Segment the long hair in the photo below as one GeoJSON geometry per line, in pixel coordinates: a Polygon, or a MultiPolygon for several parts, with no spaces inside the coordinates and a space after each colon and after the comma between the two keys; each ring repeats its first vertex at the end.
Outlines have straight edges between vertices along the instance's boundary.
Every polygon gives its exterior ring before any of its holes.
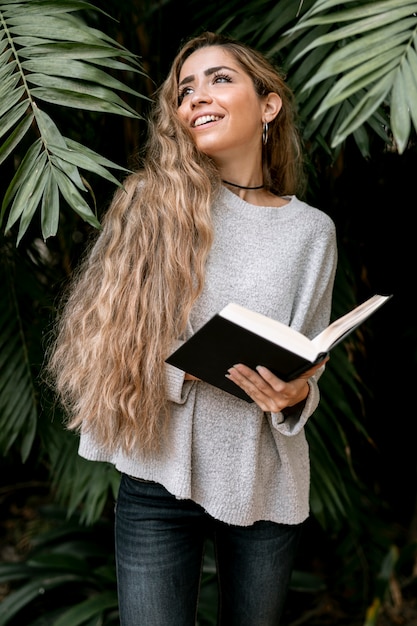
{"type": "Polygon", "coordinates": [[[278,117],[270,126],[268,141],[264,149],[264,181],[267,188],[280,195],[295,193],[299,179],[300,150],[293,119],[292,95],[281,76],[263,56],[243,44],[212,33],[205,33],[187,42],[175,59],[166,79],[157,92],[150,118],[142,168],[125,180],[123,188],[117,191],[105,216],[97,240],[80,265],[62,301],[54,341],[49,350],[47,370],[68,418],[69,429],[90,431],[98,445],[111,452],[120,449],[128,453],[138,446],[145,452],[157,450],[160,446],[169,415],[169,405],[166,399],[164,361],[178,338],[184,333],[192,306],[204,286],[205,263],[212,244],[211,206],[221,186],[219,173],[212,160],[198,151],[190,133],[178,117],[178,79],[183,63],[195,50],[208,46],[222,46],[230,52],[252,78],[256,92],[261,96],[275,90],[281,97],[284,103],[278,117]]]}

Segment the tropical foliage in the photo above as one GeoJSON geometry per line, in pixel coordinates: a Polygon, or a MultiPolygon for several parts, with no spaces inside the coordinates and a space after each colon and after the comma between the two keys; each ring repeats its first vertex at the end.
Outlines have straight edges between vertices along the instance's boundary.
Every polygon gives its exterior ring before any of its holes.
{"type": "Polygon", "coordinates": [[[1,217],[10,209],[5,227],[6,233],[18,222],[17,244],[21,241],[39,205],[41,212],[41,231],[44,239],[57,234],[59,220],[60,194],[83,219],[95,227],[100,226],[96,215],[82,195],[90,190],[87,182],[80,174],[80,169],[92,172],[119,185],[119,181],[106,168],[121,168],[78,142],[63,136],[49,113],[43,107],[44,103],[78,109],[131,116],[139,116],[116,92],[116,90],[142,96],[101,67],[119,71],[142,72],[134,55],[72,13],[77,10],[95,8],[83,0],[55,3],[47,1],[17,2],[12,0],[1,3],[2,27],[0,33],[2,48],[1,89],[0,94],[2,105],[0,112],[2,122],[0,137],[5,139],[0,151],[0,164],[26,140],[29,133],[36,138],[25,153],[3,198],[1,217]]]}
{"type": "MultiPolygon", "coordinates": [[[[215,7],[200,0],[189,0],[180,8],[174,0],[168,0],[158,8],[144,0],[108,1],[105,14],[100,3],[77,0],[0,0],[0,224],[0,281],[3,297],[0,302],[0,448],[7,462],[22,463],[46,475],[56,502],[64,503],[69,517],[84,525],[100,528],[108,506],[117,493],[118,475],[111,466],[86,462],[77,455],[77,439],[62,428],[62,417],[42,380],[42,363],[55,308],[54,303],[81,256],[91,230],[99,227],[101,215],[115,186],[120,185],[132,157],[140,148],[140,129],[152,91],[166,71],[165,49],[174,51],[182,38],[205,28],[227,32],[254,45],[277,61],[284,69],[297,97],[300,122],[311,170],[308,200],[316,201],[329,178],[328,168],[343,163],[346,147],[356,146],[359,158],[371,159],[375,149],[404,153],[414,147],[417,124],[417,3],[393,0],[370,1],[294,0],[230,0],[215,7]],[[179,12],[180,24],[174,40],[157,36],[160,22],[179,12]]],[[[351,541],[342,543],[352,565],[343,573],[350,578],[378,571],[386,550],[385,581],[396,565],[383,533],[372,539],[365,568],[360,547],[368,520],[363,512],[364,504],[374,511],[375,498],[352,459],[351,441],[369,443],[364,417],[364,401],[371,393],[357,364],[364,352],[367,336],[358,333],[353,340],[336,349],[322,381],[322,404],[307,430],[312,456],[311,510],[318,525],[333,537],[346,533],[351,541]]],[[[114,581],[108,560],[96,557],[93,583],[82,571],[93,561],[88,549],[70,541],[45,552],[39,545],[26,565],[16,565],[12,579],[23,584],[7,601],[12,611],[3,624],[36,599],[35,588],[55,570],[58,586],[77,579],[80,610],[65,615],[66,604],[56,608],[58,624],[94,623],[92,615],[110,625],[115,617],[114,581]],[[46,554],[56,554],[49,563],[46,554]]],[[[342,249],[334,302],[334,317],[354,306],[361,290],[342,249]]],[[[0,569],[0,582],[7,580],[7,571],[0,569]]],[[[55,539],[48,535],[43,545],[51,546],[55,539]]],[[[63,523],[62,535],[74,532],[63,523]]],[[[83,526],[79,536],[91,531],[83,526]]]]}

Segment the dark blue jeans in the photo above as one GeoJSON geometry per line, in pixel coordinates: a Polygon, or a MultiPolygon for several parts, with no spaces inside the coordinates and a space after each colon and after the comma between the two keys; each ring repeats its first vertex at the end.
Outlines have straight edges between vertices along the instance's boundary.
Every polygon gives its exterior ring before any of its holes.
{"type": "Polygon", "coordinates": [[[232,526],[217,521],[207,514],[200,506],[189,500],[177,500],[162,486],[157,483],[138,481],[123,474],[116,506],[115,538],[120,618],[120,626],[195,626],[205,539],[209,536],[214,538],[219,588],[219,623],[223,626],[278,626],[290,578],[301,526],[290,526],[260,521],[248,527],[232,526]]]}

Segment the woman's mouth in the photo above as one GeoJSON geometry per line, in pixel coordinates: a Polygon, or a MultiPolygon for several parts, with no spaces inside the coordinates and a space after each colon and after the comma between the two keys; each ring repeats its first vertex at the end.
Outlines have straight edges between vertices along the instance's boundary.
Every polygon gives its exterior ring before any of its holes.
{"type": "Polygon", "coordinates": [[[204,115],[200,117],[199,117],[194,121],[193,126],[194,128],[208,123],[211,122],[217,121],[221,119],[221,117],[213,115],[204,115]]]}

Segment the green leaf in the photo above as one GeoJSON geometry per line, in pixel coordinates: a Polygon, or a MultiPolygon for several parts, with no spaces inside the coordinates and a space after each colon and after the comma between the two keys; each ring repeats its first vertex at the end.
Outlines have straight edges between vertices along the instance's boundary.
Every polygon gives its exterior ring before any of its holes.
{"type": "Polygon", "coordinates": [[[59,223],[59,190],[55,179],[53,176],[49,176],[42,198],[41,211],[41,227],[44,240],[51,236],[55,236],[57,232],[59,223]]]}
{"type": "MultiPolygon", "coordinates": [[[[55,146],[50,146],[51,151],[54,155],[59,156],[61,160],[96,174],[108,180],[118,186],[122,184],[104,167],[99,164],[99,156],[91,150],[92,156],[86,153],[82,146],[78,146],[78,150],[71,149],[67,148],[65,149],[55,146]]],[[[118,167],[111,162],[106,160],[108,165],[111,167],[118,167]]],[[[125,168],[117,168],[121,170],[125,168]]]]}
{"type": "MultiPolygon", "coordinates": [[[[348,40],[353,37],[366,33],[374,29],[378,29],[399,21],[403,18],[409,18],[411,14],[417,10],[417,3],[413,3],[414,7],[403,7],[384,13],[375,15],[369,18],[365,18],[352,23],[344,27],[339,28],[324,35],[311,42],[300,54],[297,59],[308,52],[315,47],[324,45],[333,42],[348,40]]],[[[303,24],[309,27],[314,25],[330,23],[338,23],[343,19],[349,19],[349,12],[338,14],[335,13],[321,18],[315,18],[303,24]]],[[[294,31],[300,26],[301,22],[292,30],[294,31]]]]}
{"type": "MultiPolygon", "coordinates": [[[[20,186],[25,183],[25,178],[32,169],[42,148],[42,144],[40,138],[35,142],[34,142],[27,152],[9,186],[3,199],[2,208],[2,214],[3,216],[6,209],[17,192],[20,186]]],[[[22,211],[20,211],[16,219],[12,219],[12,223],[14,223],[22,211]]]]}
{"type": "MultiPolygon", "coordinates": [[[[26,202],[20,219],[19,228],[17,239],[17,245],[19,244],[23,236],[26,232],[29,226],[33,216],[40,202],[48,182],[48,178],[50,177],[50,173],[46,167],[47,156],[44,152],[39,158],[36,168],[34,170],[34,178],[31,193],[26,202]]],[[[15,202],[18,203],[25,204],[20,200],[19,196],[22,191],[22,186],[16,195],[15,202]]]]}
{"type": "Polygon", "coordinates": [[[370,158],[371,155],[370,150],[370,143],[369,136],[364,126],[359,126],[353,133],[355,141],[362,155],[366,158],[370,158]]]}
{"type": "MultiPolygon", "coordinates": [[[[49,160],[55,171],[60,170],[82,193],[89,191],[93,197],[93,193],[91,189],[88,185],[87,181],[83,180],[79,171],[77,167],[74,166],[69,162],[62,159],[51,152],[50,152],[49,156],[49,160]]],[[[92,197],[93,201],[95,199],[92,197]]]]}
{"type": "Polygon", "coordinates": [[[11,73],[7,76],[3,77],[1,85],[1,89],[2,93],[13,93],[15,90],[16,86],[20,79],[20,78],[19,74],[15,73],[11,73]]]}
{"type": "Polygon", "coordinates": [[[55,88],[56,80],[40,75],[33,76],[27,79],[31,81],[38,80],[46,86],[44,87],[38,87],[31,89],[32,96],[52,104],[86,110],[96,111],[104,113],[111,113],[139,119],[139,114],[120,98],[109,90],[93,86],[80,85],[75,82],[63,79],[58,82],[61,86],[65,85],[67,88],[55,88]],[[52,89],[45,88],[52,87],[52,89]]]}
{"type": "Polygon", "coordinates": [[[14,73],[15,73],[17,67],[17,63],[14,59],[9,61],[10,52],[5,60],[1,54],[0,56],[0,79],[2,82],[0,83],[2,87],[3,80],[14,73]]]}
{"type": "Polygon", "coordinates": [[[415,129],[417,132],[417,53],[414,48],[410,47],[408,51],[407,58],[404,62],[402,70],[404,75],[404,79],[406,87],[406,97],[410,114],[415,129]]]}
{"type": "Polygon", "coordinates": [[[30,578],[30,573],[25,563],[16,563],[9,562],[5,563],[0,563],[0,583],[7,583],[18,580],[22,580],[30,578]]]}
{"type": "Polygon", "coordinates": [[[77,11],[83,9],[93,8],[98,9],[85,0],[59,0],[59,3],[46,0],[3,0],[2,5],[13,5],[13,14],[21,13],[24,15],[31,15],[32,17],[37,14],[47,12],[51,14],[55,14],[70,11],[77,11]]]}
{"type": "Polygon", "coordinates": [[[3,454],[7,454],[18,438],[20,439],[20,451],[22,462],[26,461],[33,444],[37,422],[37,407],[26,340],[16,292],[17,286],[15,282],[15,265],[10,259],[10,253],[4,245],[2,249],[2,261],[0,265],[0,283],[2,287],[2,298],[0,308],[0,445],[3,454]]]}
{"type": "MultiPolygon", "coordinates": [[[[26,100],[21,102],[10,110],[1,118],[0,123],[0,138],[10,130],[20,119],[24,115],[28,109],[28,101],[26,100]]],[[[31,117],[32,122],[33,117],[31,117]]]]}
{"type": "Polygon", "coordinates": [[[400,71],[396,74],[393,85],[391,96],[390,110],[391,112],[391,129],[400,154],[404,151],[407,145],[410,133],[411,123],[409,114],[407,93],[408,89],[404,73],[400,71]]]}
{"type": "Polygon", "coordinates": [[[28,36],[40,38],[47,42],[51,39],[53,33],[53,39],[65,41],[69,40],[84,43],[94,43],[99,44],[102,40],[96,35],[94,30],[88,27],[79,20],[76,22],[70,19],[70,14],[64,14],[57,16],[53,16],[40,12],[41,19],[34,19],[34,16],[26,11],[20,13],[14,13],[8,20],[9,31],[14,35],[28,36]]]}
{"type": "Polygon", "coordinates": [[[77,167],[71,166],[70,162],[63,162],[59,157],[55,157],[51,147],[53,145],[64,150],[68,150],[66,143],[58,128],[49,115],[44,112],[34,105],[34,111],[44,145],[48,150],[50,162],[64,171],[66,175],[70,178],[77,187],[83,191],[85,190],[85,186],[82,181],[77,167]]]}
{"type": "MultiPolygon", "coordinates": [[[[33,37],[24,39],[24,47],[19,50],[19,56],[23,58],[35,58],[41,56],[51,56],[54,58],[63,60],[68,59],[85,59],[95,63],[101,60],[105,65],[107,60],[113,57],[120,57],[121,53],[120,49],[116,47],[112,47],[107,44],[97,42],[88,44],[76,42],[57,41],[49,40],[42,44],[38,44],[38,39],[33,37]]],[[[129,66],[124,62],[118,62],[118,69],[132,71],[138,71],[140,67],[139,61],[135,55],[126,50],[122,50],[122,56],[129,62],[129,66]]],[[[19,43],[22,45],[21,38],[19,43]]]]}
{"type": "MultiPolygon", "coordinates": [[[[287,55],[287,61],[289,65],[294,65],[300,55],[309,44],[329,31],[329,27],[327,26],[322,26],[314,27],[302,34],[300,34],[298,42],[294,41],[287,55]]],[[[316,54],[320,58],[322,58],[323,47],[321,47],[316,51],[312,50],[309,54],[309,60],[308,67],[315,63],[310,61],[312,54],[316,54]]],[[[328,44],[328,51],[334,49],[334,44],[328,44]]]]}
{"type": "Polygon", "coordinates": [[[43,169],[46,163],[47,157],[45,152],[39,153],[35,150],[32,158],[23,161],[21,167],[19,185],[10,211],[8,220],[6,224],[6,231],[12,227],[20,217],[24,215],[28,208],[31,212],[32,206],[33,198],[40,200],[40,194],[38,198],[38,184],[42,176],[43,169]]]}
{"type": "MultiPolygon", "coordinates": [[[[0,64],[3,69],[7,69],[7,72],[10,73],[15,69],[16,65],[16,61],[12,61],[13,52],[11,48],[4,47],[10,43],[6,39],[3,43],[2,47],[2,51],[0,55],[0,64]]],[[[1,29],[0,32],[1,34],[1,29]]]]}
{"type": "Polygon", "coordinates": [[[390,77],[394,80],[397,65],[396,61],[391,61],[389,55],[385,60],[385,64],[381,66],[379,61],[376,68],[369,73],[363,74],[366,69],[362,66],[349,73],[335,83],[323,100],[315,115],[320,115],[328,109],[338,103],[347,99],[353,95],[363,91],[367,87],[373,83],[377,89],[379,82],[385,82],[387,72],[392,72],[390,77]]]}
{"type": "MultiPolygon", "coordinates": [[[[107,73],[90,64],[68,58],[64,64],[61,59],[54,56],[43,56],[28,60],[22,63],[22,68],[31,73],[44,75],[48,78],[55,77],[63,78],[89,82],[108,87],[112,89],[126,92],[131,94],[136,95],[136,91],[107,73]]],[[[27,75],[27,80],[33,80],[33,75],[27,75]]],[[[64,88],[58,84],[57,88],[64,88]]]]}
{"type": "Polygon", "coordinates": [[[2,610],[0,614],[0,626],[6,626],[11,620],[16,615],[24,608],[37,598],[47,592],[59,586],[74,582],[79,579],[76,575],[66,574],[52,578],[48,576],[33,580],[17,590],[12,592],[2,600],[2,610]]]}
{"type": "Polygon", "coordinates": [[[27,566],[31,568],[33,576],[49,572],[51,575],[60,571],[70,572],[78,574],[83,574],[87,579],[91,573],[91,569],[85,559],[75,554],[71,554],[62,551],[62,546],[58,553],[54,553],[49,550],[29,556],[27,560],[27,566]]]}
{"type": "Polygon", "coordinates": [[[46,148],[48,148],[49,144],[55,144],[64,147],[66,146],[65,140],[63,138],[58,128],[50,116],[39,108],[35,103],[33,106],[33,110],[39,129],[43,142],[46,148]]]}
{"type": "MultiPolygon", "coordinates": [[[[0,144],[0,164],[12,153],[23,138],[26,134],[31,126],[34,116],[29,114],[25,119],[24,118],[1,146],[0,144]]],[[[3,217],[3,208],[0,217],[0,224],[3,217]]]]}
{"type": "Polygon", "coordinates": [[[71,208],[87,222],[96,228],[100,228],[100,223],[86,202],[79,193],[76,187],[68,177],[61,171],[54,166],[53,173],[60,191],[68,203],[71,208]]]}
{"type": "Polygon", "coordinates": [[[15,105],[20,101],[25,91],[25,87],[19,87],[10,92],[4,91],[2,86],[0,89],[0,117],[6,113],[15,105]]]}
{"type": "MultiPolygon", "coordinates": [[[[409,33],[400,33],[396,36],[389,36],[389,45],[384,34],[383,41],[375,41],[370,38],[366,41],[361,39],[355,40],[354,45],[349,44],[331,54],[320,67],[318,72],[305,84],[304,89],[308,89],[320,81],[347,71],[352,68],[356,68],[355,71],[357,76],[365,76],[371,73],[373,70],[382,66],[388,61],[396,58],[400,59],[402,54],[407,47],[399,45],[409,41],[409,33]]],[[[352,71],[349,75],[355,75],[352,71]]]]}
{"type": "Polygon", "coordinates": [[[339,11],[329,11],[326,15],[325,12],[334,7],[341,7],[340,2],[332,2],[326,3],[316,2],[312,8],[313,10],[306,13],[299,21],[296,25],[288,31],[292,33],[302,28],[305,28],[320,24],[338,24],[342,22],[353,22],[347,26],[345,32],[347,37],[357,33],[356,29],[359,23],[360,30],[370,30],[387,22],[393,22],[402,17],[407,17],[415,12],[416,8],[416,2],[411,0],[406,0],[399,5],[398,0],[385,0],[381,2],[372,2],[339,11]],[[312,17],[312,14],[322,13],[321,17],[312,17]]]}
{"type": "Polygon", "coordinates": [[[113,162],[108,159],[76,141],[70,138],[65,138],[67,146],[73,153],[77,153],[79,155],[85,155],[88,159],[93,160],[97,163],[105,167],[108,167],[120,170],[126,172],[130,171],[130,170],[113,162]]]}
{"type": "Polygon", "coordinates": [[[108,591],[97,594],[66,611],[61,617],[56,620],[54,626],[80,626],[86,623],[87,620],[97,616],[101,616],[103,612],[109,609],[117,609],[118,603],[116,591],[108,591]]]}
{"type": "Polygon", "coordinates": [[[351,133],[368,119],[386,97],[392,84],[394,77],[394,72],[391,71],[384,80],[380,81],[374,88],[370,90],[362,100],[357,104],[349,115],[340,126],[332,142],[332,148],[340,143],[351,133]]]}
{"type": "MultiPolygon", "coordinates": [[[[3,62],[2,59],[1,55],[3,54],[9,44],[8,40],[7,40],[5,36],[3,39],[4,32],[0,31],[0,63],[3,62]]],[[[9,50],[9,54],[11,57],[11,50],[9,50]]]]}

